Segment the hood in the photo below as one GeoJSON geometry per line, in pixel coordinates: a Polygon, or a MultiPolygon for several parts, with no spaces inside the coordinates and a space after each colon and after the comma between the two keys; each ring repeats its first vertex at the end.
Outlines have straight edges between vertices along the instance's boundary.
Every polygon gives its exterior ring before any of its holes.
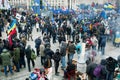
{"type": "Polygon", "coordinates": [[[100,63],[102,65],[106,65],[106,60],[104,59],[102,59],[100,63]]]}
{"type": "Polygon", "coordinates": [[[3,49],[3,51],[5,54],[8,50],[7,49],[3,49]]]}

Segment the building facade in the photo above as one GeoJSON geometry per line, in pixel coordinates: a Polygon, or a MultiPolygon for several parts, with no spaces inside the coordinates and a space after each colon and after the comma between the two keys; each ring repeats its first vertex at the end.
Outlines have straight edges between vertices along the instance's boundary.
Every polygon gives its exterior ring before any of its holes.
{"type": "Polygon", "coordinates": [[[72,9],[77,9],[77,5],[82,4],[92,4],[92,2],[93,2],[97,3],[102,4],[109,1],[106,0],[44,0],[43,2],[44,6],[47,6],[48,3],[49,5],[50,6],[55,9],[58,8],[62,8],[69,9],[67,8],[72,9]],[[46,3],[47,3],[47,4],[46,5],[46,3]]]}
{"type": "Polygon", "coordinates": [[[29,9],[31,5],[31,0],[9,0],[9,4],[13,7],[27,7],[25,8],[29,9]]]}
{"type": "MultiPolygon", "coordinates": [[[[116,0],[42,0],[42,5],[46,8],[50,7],[56,9],[58,8],[69,9],[67,8],[72,9],[77,9],[77,5],[85,3],[83,4],[91,4],[93,2],[97,3],[102,4],[106,2],[112,2],[116,0]]],[[[10,5],[17,6],[26,6],[28,10],[30,8],[32,1],[35,1],[33,0],[9,0],[10,5]]]]}

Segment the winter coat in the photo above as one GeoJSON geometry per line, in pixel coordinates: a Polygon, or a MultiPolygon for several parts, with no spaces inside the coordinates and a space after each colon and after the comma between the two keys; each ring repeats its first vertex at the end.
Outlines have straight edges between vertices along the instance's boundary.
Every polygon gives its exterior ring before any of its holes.
{"type": "Polygon", "coordinates": [[[31,48],[28,47],[25,51],[26,57],[28,59],[32,58],[31,57],[31,55],[32,51],[31,48]]]}
{"type": "Polygon", "coordinates": [[[77,43],[76,48],[77,53],[80,54],[82,50],[82,44],[81,43],[77,43]]]}
{"type": "Polygon", "coordinates": [[[21,42],[20,45],[20,58],[24,57],[25,53],[25,48],[23,44],[21,42]]]}
{"type": "Polygon", "coordinates": [[[76,48],[74,44],[73,43],[68,46],[68,50],[69,54],[74,53],[75,53],[76,48]]]}
{"type": "Polygon", "coordinates": [[[39,47],[41,43],[41,39],[37,38],[35,41],[35,48],[39,48],[39,47]]]}
{"type": "Polygon", "coordinates": [[[45,47],[42,43],[40,46],[40,54],[41,56],[45,56],[44,49],[45,51],[45,47]]]}
{"type": "Polygon", "coordinates": [[[117,61],[111,57],[108,57],[106,60],[106,64],[107,62],[106,66],[107,70],[111,72],[114,72],[117,64],[117,61]]]}
{"type": "Polygon", "coordinates": [[[19,62],[20,58],[20,48],[16,47],[18,48],[15,48],[14,52],[13,50],[13,61],[18,62],[19,62]]]}
{"type": "Polygon", "coordinates": [[[55,62],[59,62],[61,58],[61,56],[59,52],[57,52],[53,55],[53,59],[55,62]]]}
{"type": "Polygon", "coordinates": [[[62,42],[60,48],[60,52],[61,56],[66,56],[66,54],[67,44],[64,42],[62,42]]]}
{"type": "Polygon", "coordinates": [[[68,65],[66,69],[67,71],[68,72],[69,72],[76,69],[76,68],[75,64],[71,64],[69,65],[68,65]]]}
{"type": "Polygon", "coordinates": [[[100,63],[101,67],[102,65],[101,77],[102,79],[106,79],[107,72],[106,65],[106,60],[104,59],[102,59],[100,63]]]}
{"type": "Polygon", "coordinates": [[[2,65],[4,66],[11,65],[11,57],[10,53],[7,49],[3,49],[3,50],[0,56],[2,60],[2,65]]]}
{"type": "Polygon", "coordinates": [[[88,64],[86,69],[86,73],[91,76],[94,77],[93,70],[94,72],[94,70],[97,66],[97,64],[95,63],[92,63],[88,64]]]}
{"type": "Polygon", "coordinates": [[[100,45],[101,47],[105,47],[106,45],[106,36],[105,35],[101,35],[100,38],[100,45]]]}
{"type": "Polygon", "coordinates": [[[54,53],[51,49],[46,48],[44,51],[46,57],[48,55],[51,59],[54,53]]]}

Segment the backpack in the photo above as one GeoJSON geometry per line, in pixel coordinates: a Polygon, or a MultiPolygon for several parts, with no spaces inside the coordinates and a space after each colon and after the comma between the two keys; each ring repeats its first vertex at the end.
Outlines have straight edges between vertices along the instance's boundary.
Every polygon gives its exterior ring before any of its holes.
{"type": "Polygon", "coordinates": [[[32,60],[36,59],[38,57],[34,54],[36,53],[32,50],[31,51],[31,56],[32,60]]]}
{"type": "Polygon", "coordinates": [[[94,76],[99,77],[101,76],[102,66],[100,65],[98,65],[94,70],[93,72],[94,76]]]}

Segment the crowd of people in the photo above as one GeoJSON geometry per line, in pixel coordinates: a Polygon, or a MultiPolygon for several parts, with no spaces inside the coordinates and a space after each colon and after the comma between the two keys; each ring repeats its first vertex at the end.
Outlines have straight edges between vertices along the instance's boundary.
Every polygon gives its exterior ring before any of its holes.
{"type": "MultiPolygon", "coordinates": [[[[2,31],[6,32],[7,28],[12,20],[13,18],[17,20],[16,26],[18,31],[16,35],[12,36],[12,45],[9,45],[10,41],[7,39],[0,39],[0,62],[4,67],[5,76],[8,76],[7,67],[9,67],[9,69],[12,75],[14,74],[12,70],[12,68],[13,64],[16,68],[16,72],[20,72],[21,67],[22,68],[26,68],[26,65],[28,65],[28,71],[31,72],[31,69],[30,62],[32,62],[32,67],[35,67],[35,64],[34,59],[31,58],[31,54],[33,53],[37,55],[37,57],[41,56],[41,65],[47,70],[52,67],[52,60],[54,60],[55,70],[55,75],[59,76],[59,74],[58,70],[60,61],[61,61],[61,68],[64,72],[65,73],[69,72],[70,70],[74,70],[76,69],[72,62],[75,53],[77,53],[78,59],[79,61],[80,59],[80,55],[82,51],[82,43],[85,43],[85,54],[87,54],[86,59],[87,66],[87,70],[86,72],[88,75],[89,80],[113,80],[113,74],[115,70],[115,68],[118,63],[118,61],[113,59],[114,58],[110,57],[105,60],[101,60],[100,66],[101,64],[103,69],[104,66],[104,76],[95,76],[95,74],[93,74],[94,70],[94,69],[99,65],[94,62],[94,56],[96,56],[98,51],[100,51],[102,55],[106,55],[105,51],[106,43],[110,38],[108,37],[113,37],[113,36],[115,32],[110,30],[108,25],[105,24],[107,24],[107,20],[105,20],[101,17],[95,18],[91,20],[87,19],[84,19],[78,22],[74,15],[61,15],[63,14],[54,15],[54,21],[50,20],[50,18],[48,17],[41,18],[37,16],[31,14],[27,14],[24,19],[23,15],[20,20],[16,19],[13,15],[7,17],[7,19],[5,19],[3,14],[1,14],[0,21],[0,36],[3,37],[2,32],[2,31]],[[34,34],[31,32],[33,32],[33,28],[36,28],[36,31],[41,33],[43,34],[37,37],[39,38],[33,39],[34,34]],[[31,37],[31,41],[35,42],[35,51],[29,44],[27,47],[27,43],[30,39],[31,37]],[[51,44],[54,44],[58,42],[59,44],[59,48],[54,51],[51,48],[51,44]],[[69,57],[66,60],[65,56],[69,57]],[[7,21],[5,24],[3,20],[7,21]],[[27,61],[26,63],[25,59],[26,57],[27,61]],[[65,64],[68,62],[69,65],[65,64]],[[72,68],[70,67],[68,66],[72,66],[72,68]],[[73,69],[73,65],[74,67],[74,69],[73,69]],[[92,57],[90,56],[93,55],[92,57]]],[[[120,43],[116,43],[114,44],[120,46],[120,43]]]]}

